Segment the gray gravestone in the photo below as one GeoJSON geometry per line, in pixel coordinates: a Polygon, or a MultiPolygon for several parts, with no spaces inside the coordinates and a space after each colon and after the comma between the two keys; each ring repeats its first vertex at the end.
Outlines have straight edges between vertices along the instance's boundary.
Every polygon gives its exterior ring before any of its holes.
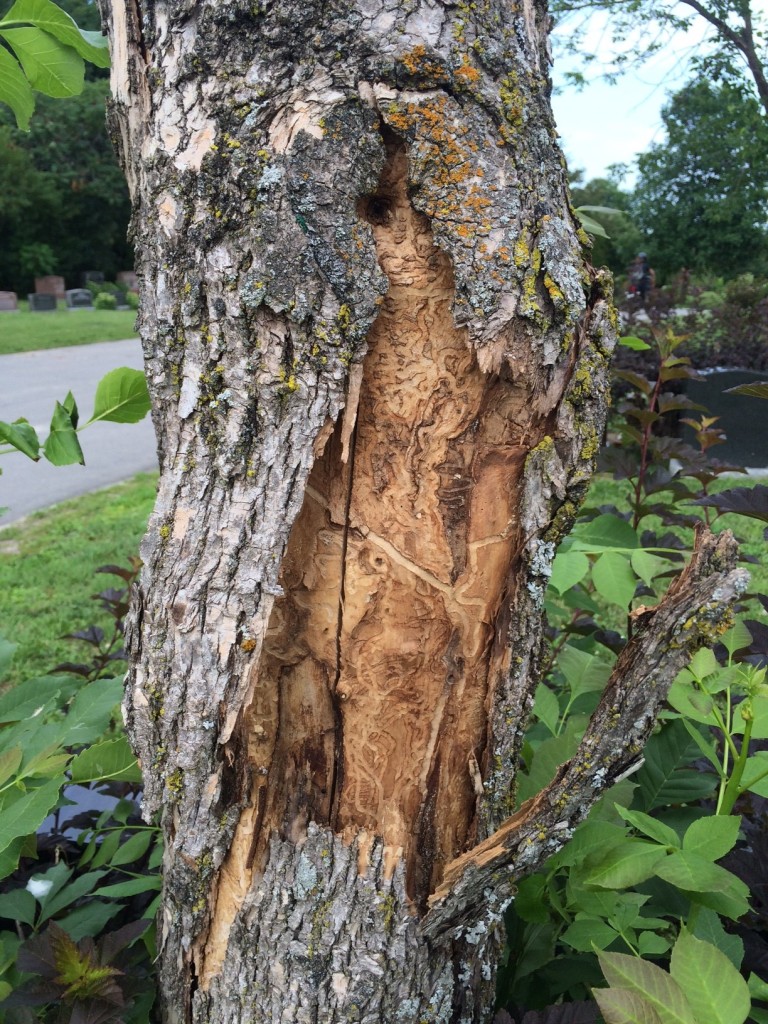
{"type": "Polygon", "coordinates": [[[18,311],[17,293],[10,291],[0,291],[0,311],[18,311]]]}
{"type": "Polygon", "coordinates": [[[70,289],[66,291],[66,304],[69,309],[93,309],[93,298],[91,292],[87,289],[70,289]]]}
{"type": "Polygon", "coordinates": [[[87,271],[82,274],[82,282],[84,287],[87,287],[88,283],[91,282],[95,284],[103,284],[105,280],[105,276],[103,272],[91,271],[87,271]]]}
{"type": "Polygon", "coordinates": [[[55,295],[43,293],[28,293],[30,311],[54,311],[57,307],[57,300],[55,295]]]}

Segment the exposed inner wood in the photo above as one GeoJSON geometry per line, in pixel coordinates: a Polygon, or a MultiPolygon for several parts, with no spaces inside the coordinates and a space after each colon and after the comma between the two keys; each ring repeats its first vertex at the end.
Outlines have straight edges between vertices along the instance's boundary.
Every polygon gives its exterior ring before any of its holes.
{"type": "Polygon", "coordinates": [[[230,923],[256,871],[262,870],[271,831],[300,840],[310,819],[350,835],[364,829],[388,843],[391,867],[404,856],[410,895],[420,907],[441,880],[446,864],[472,844],[479,766],[487,768],[487,703],[494,676],[505,670],[503,610],[521,540],[515,520],[518,491],[533,414],[524,391],[502,377],[484,373],[452,316],[453,278],[449,257],[434,245],[428,221],[408,202],[406,149],[393,138],[377,195],[361,201],[359,213],[371,224],[380,262],[391,286],[368,339],[354,433],[339,422],[315,465],[282,567],[284,597],[277,601],[253,686],[253,700],[242,721],[250,771],[250,798],[222,872],[202,974],[204,984],[221,962],[230,923]]]}

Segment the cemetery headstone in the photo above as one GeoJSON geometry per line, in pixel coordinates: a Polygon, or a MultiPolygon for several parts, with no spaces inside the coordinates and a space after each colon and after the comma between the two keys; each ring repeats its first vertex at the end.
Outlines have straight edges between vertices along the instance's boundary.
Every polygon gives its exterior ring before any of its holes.
{"type": "Polygon", "coordinates": [[[97,284],[103,284],[105,280],[105,276],[103,272],[93,271],[85,271],[82,275],[82,282],[84,288],[90,283],[97,284]]]}
{"type": "Polygon", "coordinates": [[[66,291],[66,304],[69,309],[93,309],[93,298],[91,292],[87,289],[70,289],[66,291]]]}
{"type": "Polygon", "coordinates": [[[49,294],[55,296],[56,299],[64,300],[65,296],[66,283],[63,277],[55,275],[48,275],[35,278],[35,292],[39,294],[49,294]]]}
{"type": "Polygon", "coordinates": [[[138,291],[139,289],[138,277],[135,271],[122,271],[117,273],[116,278],[116,283],[131,291],[138,291]]]}
{"type": "Polygon", "coordinates": [[[57,307],[57,299],[54,294],[44,293],[28,293],[30,311],[38,312],[45,311],[54,311],[57,307]]]}
{"type": "Polygon", "coordinates": [[[18,307],[17,294],[12,291],[0,291],[0,311],[18,311],[18,307]]]}

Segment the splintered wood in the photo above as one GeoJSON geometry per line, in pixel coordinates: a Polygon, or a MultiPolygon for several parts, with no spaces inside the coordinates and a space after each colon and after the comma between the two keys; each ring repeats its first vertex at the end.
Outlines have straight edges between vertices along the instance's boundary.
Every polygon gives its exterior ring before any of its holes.
{"type": "Polygon", "coordinates": [[[445,865],[473,843],[479,768],[487,764],[487,705],[495,677],[506,670],[504,602],[521,544],[514,514],[533,415],[524,393],[505,377],[483,373],[452,315],[453,277],[449,257],[434,245],[428,222],[408,202],[406,150],[393,143],[377,194],[361,202],[359,213],[370,223],[389,289],[368,340],[354,431],[347,439],[340,421],[315,464],[281,570],[285,596],[277,601],[244,721],[252,776],[250,807],[243,815],[219,887],[219,900],[240,904],[254,871],[263,869],[271,831],[299,840],[309,819],[351,836],[362,829],[385,838],[392,866],[404,856],[409,894],[421,907],[442,878],[445,865]]]}

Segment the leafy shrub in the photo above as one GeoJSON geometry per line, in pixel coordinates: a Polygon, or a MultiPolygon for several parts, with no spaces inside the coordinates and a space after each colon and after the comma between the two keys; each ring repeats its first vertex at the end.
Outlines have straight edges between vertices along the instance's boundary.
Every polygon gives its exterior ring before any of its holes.
{"type": "Polygon", "coordinates": [[[703,310],[712,310],[722,305],[723,301],[723,294],[713,291],[703,291],[697,296],[696,303],[697,307],[703,310]]]}
{"type": "Polygon", "coordinates": [[[139,306],[139,296],[135,292],[129,291],[125,293],[124,298],[125,304],[129,306],[133,310],[138,310],[139,306]]]}
{"type": "MultiPolygon", "coordinates": [[[[745,604],[731,630],[697,653],[673,685],[659,729],[645,748],[641,768],[607,792],[566,846],[537,873],[522,880],[507,919],[507,960],[499,975],[499,999],[510,1011],[502,1020],[561,1022],[693,1021],[768,1022],[768,1014],[750,1000],[765,1000],[768,986],[753,972],[748,983],[737,970],[765,972],[768,949],[760,934],[768,913],[752,912],[752,928],[745,926],[753,860],[746,851],[765,842],[764,801],[768,795],[768,703],[768,628],[759,620],[768,598],[760,595],[755,619],[745,604]],[[750,828],[748,848],[739,838],[750,828]],[[700,975],[718,978],[715,988],[700,975]],[[601,975],[610,986],[600,990],[601,975]],[[728,867],[717,863],[728,854],[728,867]]],[[[709,452],[723,437],[716,425],[673,387],[694,372],[682,352],[682,338],[654,329],[651,344],[639,338],[623,338],[626,347],[656,364],[647,376],[638,369],[617,371],[625,387],[610,431],[615,444],[603,453],[603,466],[627,484],[624,506],[588,506],[555,557],[547,600],[551,653],[536,694],[517,797],[521,802],[539,791],[574,751],[617,658],[642,617],[650,614],[686,556],[698,503],[709,521],[713,512],[740,511],[768,524],[768,487],[710,494],[712,483],[725,468],[709,452]],[[665,421],[682,413],[695,432],[695,448],[664,431],[665,421]]]]}
{"type": "MultiPolygon", "coordinates": [[[[9,1024],[23,1024],[32,1019],[67,1022],[120,1020],[128,1024],[144,1024],[153,1001],[152,963],[155,953],[153,920],[160,886],[159,867],[162,856],[159,831],[141,821],[138,804],[141,773],[114,714],[122,692],[122,678],[113,676],[116,664],[123,661],[123,618],[128,607],[127,594],[141,564],[136,560],[128,569],[109,565],[100,570],[121,576],[127,587],[104,590],[97,596],[114,623],[109,636],[95,626],[71,634],[71,638],[92,648],[91,661],[58,665],[51,676],[26,682],[8,691],[0,700],[0,765],[6,778],[0,789],[0,904],[0,992],[2,1019],[9,1024]],[[94,809],[87,800],[73,817],[66,814],[78,787],[109,798],[107,810],[94,809]],[[29,1007],[43,1008],[31,1019],[29,1007]]],[[[0,652],[6,666],[10,660],[11,646],[5,641],[0,652]]]]}
{"type": "Polygon", "coordinates": [[[100,292],[94,296],[94,307],[99,310],[116,310],[118,303],[116,296],[108,292],[100,292]]]}

